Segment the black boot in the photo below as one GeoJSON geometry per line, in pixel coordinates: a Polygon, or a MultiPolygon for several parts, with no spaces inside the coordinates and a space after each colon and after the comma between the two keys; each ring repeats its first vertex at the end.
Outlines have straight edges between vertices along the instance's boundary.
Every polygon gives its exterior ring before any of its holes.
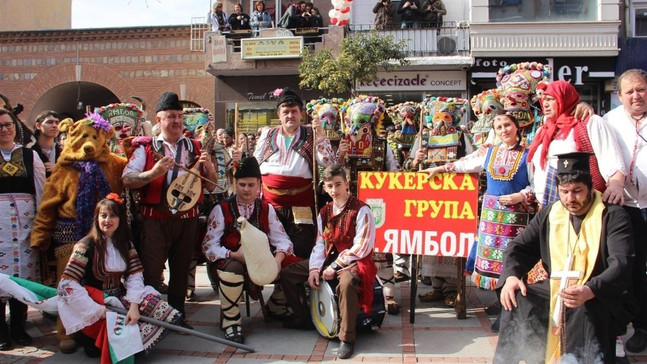
{"type": "Polygon", "coordinates": [[[6,302],[0,300],[0,351],[8,351],[11,347],[11,343],[10,339],[9,328],[6,321],[5,314],[6,306],[6,302]]]}
{"type": "Polygon", "coordinates": [[[32,339],[30,335],[25,331],[25,325],[27,317],[27,312],[28,306],[15,299],[9,299],[10,313],[10,332],[11,340],[17,344],[23,346],[27,346],[32,343],[32,339]]]}

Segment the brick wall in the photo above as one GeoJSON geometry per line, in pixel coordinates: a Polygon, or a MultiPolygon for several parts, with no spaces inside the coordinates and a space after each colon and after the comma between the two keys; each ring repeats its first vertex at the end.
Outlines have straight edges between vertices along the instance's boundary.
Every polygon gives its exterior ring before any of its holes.
{"type": "Polygon", "coordinates": [[[107,88],[123,102],[134,102],[131,96],[136,95],[143,98],[147,104],[150,118],[158,98],[165,91],[175,91],[181,98],[197,103],[203,107],[214,109],[214,78],[206,72],[204,52],[190,52],[190,28],[186,26],[169,27],[156,27],[20,32],[0,32],[0,92],[8,97],[13,104],[20,103],[26,108],[20,117],[30,124],[34,115],[42,110],[31,110],[42,95],[56,86],[69,82],[83,81],[93,83],[107,88]],[[77,68],[80,68],[80,78],[77,79],[77,68]]]}

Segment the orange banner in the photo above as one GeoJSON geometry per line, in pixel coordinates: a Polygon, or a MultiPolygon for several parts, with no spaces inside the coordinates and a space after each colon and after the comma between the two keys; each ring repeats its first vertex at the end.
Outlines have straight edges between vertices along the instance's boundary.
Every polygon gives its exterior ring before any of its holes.
{"type": "Polygon", "coordinates": [[[477,230],[478,208],[478,179],[476,174],[439,173],[429,180],[427,173],[405,172],[360,172],[358,183],[359,198],[370,206],[375,217],[376,227],[375,252],[440,256],[467,257],[471,245],[474,241],[477,230]]]}

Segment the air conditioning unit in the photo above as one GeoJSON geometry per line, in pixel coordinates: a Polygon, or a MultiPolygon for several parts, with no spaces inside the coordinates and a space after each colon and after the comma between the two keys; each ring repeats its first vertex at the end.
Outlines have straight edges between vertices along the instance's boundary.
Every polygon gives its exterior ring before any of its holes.
{"type": "Polygon", "coordinates": [[[457,41],[455,36],[451,36],[443,35],[438,38],[437,45],[438,52],[443,55],[450,55],[454,54],[457,50],[457,41]]]}

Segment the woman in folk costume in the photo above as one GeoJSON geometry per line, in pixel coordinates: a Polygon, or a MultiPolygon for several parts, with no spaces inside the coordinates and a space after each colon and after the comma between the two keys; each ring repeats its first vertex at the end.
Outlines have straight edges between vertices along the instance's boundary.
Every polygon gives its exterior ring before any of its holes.
{"type": "MultiPolygon", "coordinates": [[[[492,128],[501,144],[479,149],[475,152],[455,162],[425,170],[432,176],[439,172],[475,173],[486,171],[487,189],[483,198],[473,279],[478,288],[496,291],[499,276],[502,271],[503,253],[508,243],[522,231],[529,222],[529,215],[535,212],[536,204],[528,173],[527,150],[521,143],[522,138],[519,124],[515,117],[500,111],[493,117],[492,128]]],[[[493,330],[497,330],[498,326],[493,326],[493,330]]],[[[497,296],[501,293],[497,289],[497,296]]]]}
{"type": "Polygon", "coordinates": [[[543,207],[559,199],[555,182],[557,155],[572,152],[591,152],[590,161],[591,173],[595,189],[603,193],[603,201],[621,204],[623,199],[624,176],[626,172],[621,153],[612,130],[606,125],[601,117],[594,115],[584,119],[578,119],[570,115],[580,101],[580,97],[573,85],[565,81],[556,81],[548,85],[541,100],[544,117],[544,124],[540,129],[529,149],[528,160],[532,162],[531,174],[534,188],[538,202],[543,207]]]}
{"type": "Polygon", "coordinates": [[[143,268],[137,253],[132,244],[123,201],[115,193],[111,193],[96,205],[91,232],[76,244],[58,286],[59,301],[58,305],[59,315],[68,335],[80,331],[86,354],[92,357],[102,355],[102,363],[110,361],[110,354],[104,342],[99,350],[94,341],[105,328],[106,306],[96,301],[99,295],[102,299],[104,294],[118,298],[122,305],[128,309],[126,324],[138,323],[144,350],[148,350],[163,337],[164,329],[153,324],[138,322],[140,315],[149,316],[166,322],[175,323],[180,319],[180,313],[162,300],[159,293],[153,287],[144,285],[143,268]]]}
{"type": "MultiPolygon", "coordinates": [[[[7,109],[0,107],[0,149],[2,156],[0,160],[0,208],[2,212],[0,219],[0,273],[35,281],[40,281],[38,254],[29,247],[29,238],[37,208],[41,198],[45,179],[45,167],[37,153],[22,146],[18,141],[22,140],[22,133],[19,133],[20,123],[13,113],[7,109]]],[[[27,316],[27,306],[15,299],[9,299],[11,317],[9,326],[5,320],[5,309],[6,301],[0,301],[0,350],[10,350],[12,341],[20,345],[29,345],[32,341],[31,337],[25,332],[25,324],[27,316]]]]}

